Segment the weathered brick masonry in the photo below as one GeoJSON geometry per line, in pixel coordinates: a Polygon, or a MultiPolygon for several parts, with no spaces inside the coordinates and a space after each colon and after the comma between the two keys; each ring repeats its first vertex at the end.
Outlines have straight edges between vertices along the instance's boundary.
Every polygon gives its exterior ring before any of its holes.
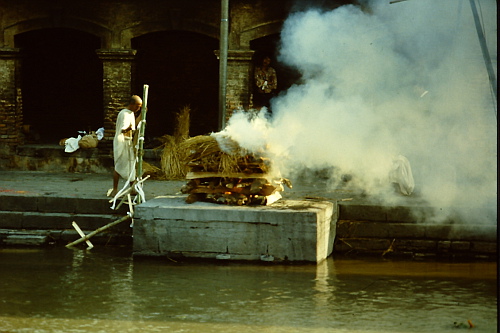
{"type": "Polygon", "coordinates": [[[9,146],[14,146],[24,143],[20,135],[22,124],[22,93],[19,84],[19,49],[0,48],[0,142],[9,146]]]}
{"type": "MultiPolygon", "coordinates": [[[[103,81],[104,103],[104,125],[106,129],[113,129],[117,114],[116,110],[120,108],[123,104],[123,97],[129,95],[131,90],[131,82],[132,64],[135,54],[135,50],[98,50],[98,54],[103,63],[103,81]]],[[[105,132],[104,144],[108,146],[112,145],[113,136],[113,132],[109,130],[105,132]]]]}
{"type": "MultiPolygon", "coordinates": [[[[75,31],[100,40],[101,49],[93,50],[102,64],[102,121],[106,131],[103,146],[110,148],[114,130],[114,123],[117,112],[134,91],[134,68],[137,58],[137,50],[133,48],[133,39],[150,34],[185,32],[195,33],[211,40],[220,40],[220,0],[196,0],[178,1],[132,0],[120,2],[105,0],[89,2],[83,0],[63,1],[15,0],[0,0],[0,148],[3,155],[13,153],[16,146],[24,145],[23,120],[27,118],[22,101],[22,86],[27,73],[22,71],[24,50],[16,45],[18,36],[36,31],[47,31],[55,29],[64,29],[68,32],[75,31]]],[[[254,41],[279,36],[281,26],[297,2],[289,0],[231,0],[229,11],[230,19],[228,45],[226,116],[230,116],[234,109],[247,109],[252,107],[253,61],[256,50],[251,48],[254,41]]],[[[336,7],[346,3],[346,1],[330,1],[329,6],[336,7]]],[[[166,95],[178,94],[175,84],[170,91],[161,92],[166,95]]],[[[203,91],[206,87],[196,87],[197,82],[192,82],[193,91],[203,91]]],[[[217,119],[217,114],[203,115],[209,119],[217,119]]],[[[219,50],[214,50],[211,56],[216,57],[219,50]]],[[[60,111],[66,115],[72,108],[60,111]]],[[[267,49],[277,46],[269,42],[267,49]]],[[[29,97],[24,93],[26,107],[29,97]]],[[[32,106],[38,101],[29,100],[32,106]]],[[[51,117],[57,118],[57,113],[52,113],[51,117]]],[[[45,38],[52,38],[48,31],[45,38]]],[[[177,45],[170,45],[174,50],[177,45]]],[[[261,46],[266,43],[257,43],[261,46]]],[[[35,110],[34,117],[38,116],[35,110]]]]}

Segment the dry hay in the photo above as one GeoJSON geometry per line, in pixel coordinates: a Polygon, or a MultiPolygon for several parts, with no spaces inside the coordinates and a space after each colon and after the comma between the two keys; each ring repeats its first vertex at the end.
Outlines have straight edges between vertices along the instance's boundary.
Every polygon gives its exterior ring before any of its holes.
{"type": "Polygon", "coordinates": [[[240,157],[234,155],[230,155],[226,153],[221,153],[220,156],[218,167],[218,172],[225,173],[237,173],[242,171],[239,165],[240,157]]]}
{"type": "Polygon", "coordinates": [[[166,179],[184,179],[187,172],[187,168],[183,162],[184,159],[182,150],[179,149],[179,143],[189,138],[190,116],[191,110],[189,106],[183,106],[176,115],[176,126],[174,130],[174,136],[169,135],[165,135],[159,138],[158,139],[164,143],[156,149],[162,149],[161,160],[161,169],[166,179]]]}
{"type": "Polygon", "coordinates": [[[207,136],[199,135],[201,136],[192,137],[184,141],[179,144],[179,149],[185,151],[189,160],[185,162],[190,162],[202,159],[207,156],[209,156],[220,152],[220,148],[215,138],[211,136],[207,136]]]}
{"type": "Polygon", "coordinates": [[[174,131],[174,136],[177,143],[179,143],[189,138],[190,118],[190,111],[191,111],[189,106],[184,106],[176,115],[176,122],[177,124],[174,131]]]}
{"type": "Polygon", "coordinates": [[[188,152],[188,158],[192,161],[200,159],[211,155],[225,153],[223,154],[231,155],[236,157],[240,157],[248,155],[250,153],[248,151],[240,147],[237,142],[228,138],[224,138],[223,145],[223,149],[220,147],[219,142],[214,136],[207,136],[199,135],[201,136],[192,137],[180,143],[180,148],[188,152]]]}
{"type": "Polygon", "coordinates": [[[248,152],[240,147],[235,141],[227,139],[224,142],[224,152],[221,148],[216,138],[212,136],[196,136],[186,140],[179,145],[179,149],[186,152],[185,165],[196,166],[203,169],[197,171],[204,171],[224,173],[228,173],[241,172],[239,165],[244,158],[248,155],[248,152]]]}
{"type": "Polygon", "coordinates": [[[222,138],[218,141],[214,136],[206,135],[201,135],[193,137],[189,137],[190,116],[190,110],[189,106],[185,106],[176,114],[177,125],[174,132],[174,136],[167,135],[157,138],[164,143],[156,149],[162,149],[161,160],[161,170],[167,179],[181,179],[185,178],[188,171],[203,171],[225,173],[230,173],[241,172],[240,163],[245,163],[248,152],[240,147],[236,142],[228,138],[222,138]],[[224,146],[221,149],[219,142],[224,146]]]}
{"type": "Polygon", "coordinates": [[[151,179],[160,180],[166,179],[165,178],[165,176],[161,169],[147,162],[144,161],[142,162],[143,176],[145,176],[149,175],[151,179]]]}
{"type": "Polygon", "coordinates": [[[187,171],[187,167],[184,162],[184,154],[176,142],[176,138],[172,136],[166,136],[162,137],[165,141],[161,157],[161,169],[167,179],[181,179],[185,178],[187,171]]]}

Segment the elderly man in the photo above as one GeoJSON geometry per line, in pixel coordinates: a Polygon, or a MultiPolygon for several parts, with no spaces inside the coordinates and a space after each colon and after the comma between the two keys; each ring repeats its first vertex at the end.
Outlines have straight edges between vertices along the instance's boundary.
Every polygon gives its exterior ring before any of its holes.
{"type": "Polygon", "coordinates": [[[113,189],[108,195],[113,197],[117,194],[119,181],[120,177],[126,180],[135,180],[135,157],[133,141],[133,134],[141,118],[140,114],[136,119],[136,113],[140,111],[142,106],[142,100],[138,95],[133,95],[130,99],[128,107],[120,111],[117,117],[116,124],[116,129],[113,144],[114,165],[113,182],[113,189]],[[133,179],[130,178],[132,172],[134,172],[133,179]]]}

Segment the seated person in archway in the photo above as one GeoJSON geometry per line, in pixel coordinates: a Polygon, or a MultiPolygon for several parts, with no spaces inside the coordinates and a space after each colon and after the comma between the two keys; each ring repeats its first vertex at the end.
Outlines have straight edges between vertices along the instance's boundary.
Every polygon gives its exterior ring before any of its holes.
{"type": "Polygon", "coordinates": [[[256,109],[260,109],[265,106],[271,114],[270,101],[275,95],[277,87],[277,77],[275,69],[270,66],[271,60],[269,56],[264,56],[260,65],[255,68],[254,75],[255,86],[253,98],[253,104],[256,109]]]}

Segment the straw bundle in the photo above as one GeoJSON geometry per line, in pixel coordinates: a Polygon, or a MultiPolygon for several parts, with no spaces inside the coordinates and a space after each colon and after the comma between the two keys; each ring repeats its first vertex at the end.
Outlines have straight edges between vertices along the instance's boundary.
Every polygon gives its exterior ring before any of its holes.
{"type": "Polygon", "coordinates": [[[187,172],[187,168],[184,162],[185,157],[183,156],[185,155],[176,142],[176,137],[165,135],[167,136],[161,137],[165,140],[161,157],[161,168],[165,175],[166,179],[184,179],[187,172]]]}
{"type": "Polygon", "coordinates": [[[161,162],[161,169],[167,179],[180,179],[184,178],[187,172],[187,168],[184,162],[183,163],[184,157],[183,151],[179,149],[179,144],[183,141],[189,138],[190,116],[190,106],[185,106],[176,114],[176,126],[174,130],[174,136],[169,135],[165,135],[159,138],[164,143],[157,149],[162,149],[161,162]]]}
{"type": "Polygon", "coordinates": [[[231,139],[220,135],[201,135],[189,138],[190,106],[185,106],[176,114],[177,125],[174,132],[174,136],[166,135],[160,138],[163,142],[161,159],[161,169],[167,179],[184,179],[188,171],[200,171],[226,173],[234,173],[241,172],[247,163],[249,152],[239,146],[238,143],[231,139]]]}
{"type": "Polygon", "coordinates": [[[177,113],[176,118],[177,126],[175,127],[174,134],[177,143],[179,143],[189,138],[190,118],[190,111],[191,111],[189,106],[185,106],[177,113]]]}
{"type": "Polygon", "coordinates": [[[239,147],[237,143],[231,140],[224,140],[224,151],[221,149],[219,141],[213,136],[197,136],[186,140],[179,145],[179,149],[186,152],[185,160],[185,164],[204,169],[198,171],[206,171],[228,173],[237,172],[241,172],[239,165],[241,161],[248,153],[247,151],[239,147]]]}
{"type": "Polygon", "coordinates": [[[161,169],[151,164],[144,161],[143,162],[143,176],[145,176],[149,175],[151,179],[161,180],[166,178],[165,177],[165,176],[161,169]]]}

